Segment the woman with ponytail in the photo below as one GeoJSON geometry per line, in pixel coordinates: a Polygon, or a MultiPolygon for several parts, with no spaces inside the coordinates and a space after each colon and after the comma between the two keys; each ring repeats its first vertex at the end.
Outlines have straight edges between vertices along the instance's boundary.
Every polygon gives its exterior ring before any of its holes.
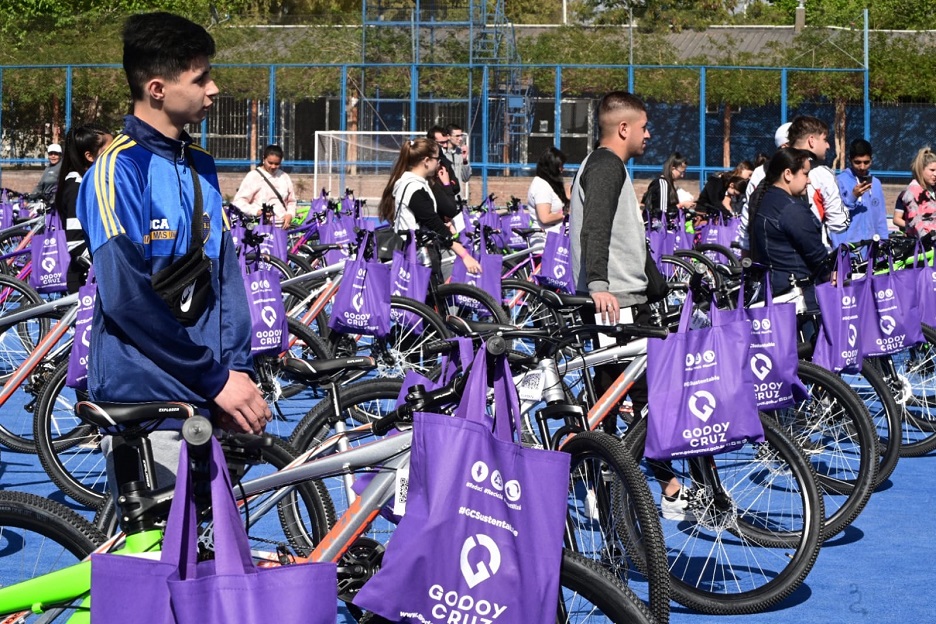
{"type": "MultiPolygon", "coordinates": [[[[404,142],[380,201],[379,208],[379,218],[392,224],[395,231],[405,234],[418,229],[427,229],[436,233],[443,249],[450,249],[463,260],[470,273],[481,273],[481,266],[462,245],[453,239],[453,233],[439,215],[434,195],[428,181],[435,176],[439,167],[439,146],[433,139],[418,138],[404,142]]],[[[434,270],[439,267],[438,257],[433,259],[434,270]]]]}
{"type": "Polygon", "coordinates": [[[94,162],[113,140],[113,135],[106,130],[94,124],[89,124],[72,128],[66,133],[62,163],[59,173],[59,179],[54,200],[54,206],[66,231],[66,235],[71,261],[66,275],[68,292],[73,294],[86,282],[89,264],[78,260],[86,252],[87,246],[83,230],[77,218],[76,207],[79,187],[83,176],[94,162]]]}
{"type": "Polygon", "coordinates": [[[812,155],[804,150],[786,147],[778,150],[766,166],[766,176],[750,199],[750,222],[751,248],[753,259],[769,266],[772,290],[775,296],[790,292],[797,286],[802,288],[807,312],[819,312],[815,294],[815,282],[829,254],[822,240],[822,225],[812,212],[804,194],[808,184],[812,155]]]}

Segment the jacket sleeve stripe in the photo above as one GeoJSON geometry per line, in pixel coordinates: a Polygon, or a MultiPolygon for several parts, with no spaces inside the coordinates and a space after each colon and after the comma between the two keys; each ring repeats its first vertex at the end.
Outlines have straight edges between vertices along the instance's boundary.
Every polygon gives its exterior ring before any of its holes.
{"type": "Polygon", "coordinates": [[[123,135],[116,139],[102,157],[102,161],[95,171],[95,187],[101,219],[107,239],[112,238],[124,232],[122,227],[116,217],[114,208],[115,204],[115,195],[114,172],[117,155],[122,151],[136,144],[129,136],[123,135]]]}

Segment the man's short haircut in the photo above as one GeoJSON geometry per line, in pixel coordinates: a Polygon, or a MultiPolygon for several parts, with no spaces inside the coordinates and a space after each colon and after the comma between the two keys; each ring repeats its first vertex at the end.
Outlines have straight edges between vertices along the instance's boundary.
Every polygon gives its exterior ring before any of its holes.
{"type": "Polygon", "coordinates": [[[123,65],[133,100],[139,101],[144,99],[144,87],[149,80],[158,77],[171,82],[176,81],[183,72],[188,70],[198,58],[209,58],[215,54],[215,42],[209,33],[201,26],[183,17],[165,12],[131,15],[125,22],[123,32],[123,65]]]}
{"type": "Polygon", "coordinates": [[[464,131],[458,124],[450,123],[445,127],[444,134],[451,136],[454,131],[464,131]]]}
{"type": "Polygon", "coordinates": [[[798,142],[811,135],[815,135],[820,136],[829,134],[829,126],[821,120],[811,116],[803,115],[795,118],[792,122],[788,132],[788,145],[793,146],[798,142]]]}
{"type": "Polygon", "coordinates": [[[598,121],[601,135],[603,136],[611,130],[610,125],[612,119],[620,112],[646,112],[646,108],[642,100],[638,97],[628,92],[622,91],[616,91],[606,94],[601,100],[598,107],[598,121]]]}
{"type": "Polygon", "coordinates": [[[852,141],[849,147],[849,160],[859,156],[872,156],[872,146],[867,140],[859,138],[852,141]]]}
{"type": "Polygon", "coordinates": [[[426,137],[429,139],[435,140],[435,134],[438,133],[444,136],[448,136],[446,129],[439,125],[434,125],[427,130],[426,137]]]}
{"type": "Polygon", "coordinates": [[[265,147],[263,151],[263,156],[262,160],[266,160],[271,155],[279,158],[282,160],[284,156],[283,149],[278,145],[274,144],[270,144],[265,147]]]}

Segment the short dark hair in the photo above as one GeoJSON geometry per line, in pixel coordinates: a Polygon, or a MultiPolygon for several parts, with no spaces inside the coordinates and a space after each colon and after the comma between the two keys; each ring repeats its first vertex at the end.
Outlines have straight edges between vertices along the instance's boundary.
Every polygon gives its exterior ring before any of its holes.
{"type": "Polygon", "coordinates": [[[829,135],[829,127],[824,121],[812,116],[803,115],[795,118],[792,122],[788,132],[788,145],[793,146],[799,141],[811,135],[829,135]]]}
{"type": "Polygon", "coordinates": [[[598,105],[598,113],[599,131],[603,135],[606,129],[604,121],[613,113],[621,110],[641,112],[646,112],[646,108],[642,100],[637,96],[625,91],[614,91],[603,96],[598,105]]]}
{"type": "Polygon", "coordinates": [[[455,131],[463,131],[463,129],[458,125],[454,123],[450,123],[445,126],[444,133],[446,135],[451,135],[455,131]]]}
{"type": "Polygon", "coordinates": [[[183,17],[165,12],[131,15],[125,22],[122,35],[123,43],[123,65],[133,100],[139,101],[144,99],[144,85],[153,78],[160,77],[170,81],[176,81],[182,73],[191,68],[195,60],[202,57],[211,58],[215,52],[215,42],[205,28],[183,17]]]}
{"type": "Polygon", "coordinates": [[[266,146],[263,151],[262,160],[266,160],[268,156],[274,155],[282,160],[284,156],[284,152],[280,146],[273,144],[266,146]]]}
{"type": "Polygon", "coordinates": [[[858,138],[852,141],[849,147],[849,160],[850,160],[858,156],[872,156],[872,146],[867,140],[858,138]]]}
{"type": "Polygon", "coordinates": [[[438,133],[444,136],[448,136],[449,134],[446,129],[439,125],[434,125],[428,129],[425,136],[429,139],[435,140],[435,134],[438,133]]]}

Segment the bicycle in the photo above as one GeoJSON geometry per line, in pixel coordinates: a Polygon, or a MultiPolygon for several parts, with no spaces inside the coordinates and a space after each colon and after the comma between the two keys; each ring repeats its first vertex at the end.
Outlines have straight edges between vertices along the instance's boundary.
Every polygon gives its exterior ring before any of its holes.
{"type": "MultiPolygon", "coordinates": [[[[258,526],[274,507],[281,513],[294,507],[284,504],[286,495],[294,492],[292,485],[311,482],[329,475],[348,474],[373,467],[381,467],[356,501],[333,526],[322,526],[322,518],[310,517],[311,532],[304,531],[294,522],[279,522],[293,551],[254,553],[268,565],[301,560],[338,561],[344,580],[340,587],[344,597],[350,597],[368,571],[357,564],[360,553],[355,552],[357,537],[394,495],[396,471],[408,463],[411,431],[405,430],[368,445],[329,455],[322,455],[326,448],[310,453],[277,472],[239,484],[235,491],[241,501],[249,501],[249,505],[241,505],[249,528],[258,526]],[[266,495],[262,501],[256,497],[266,495]]],[[[161,409],[189,416],[182,433],[188,441],[200,438],[204,443],[211,431],[208,422],[192,416],[192,407],[173,403],[119,406],[82,403],[79,408],[85,417],[101,425],[119,424],[123,429],[124,443],[115,446],[118,479],[123,500],[121,525],[128,530],[122,554],[158,551],[161,533],[156,524],[167,512],[173,488],[154,489],[154,485],[138,475],[152,475],[152,460],[147,453],[148,440],[140,424],[150,420],[161,409]],[[131,464],[134,469],[120,469],[131,464]]],[[[0,588],[0,613],[27,616],[29,610],[48,612],[48,622],[68,609],[86,607],[90,565],[84,562],[24,582],[0,588]]],[[[571,553],[565,553],[561,574],[562,596],[565,617],[577,612],[575,599],[584,598],[614,618],[632,617],[634,622],[652,622],[642,605],[611,577],[571,553]]],[[[226,434],[221,437],[231,443],[254,444],[259,438],[242,434],[226,434]]],[[[385,432],[398,423],[400,416],[395,414],[381,423],[380,430],[385,432]]],[[[40,535],[49,535],[48,524],[32,522],[29,528],[40,535]]],[[[111,551],[121,540],[116,536],[100,547],[99,551],[111,551]]],[[[86,611],[78,611],[72,621],[86,621],[86,611]]],[[[0,512],[0,527],[9,525],[8,516],[0,512]]],[[[23,525],[23,513],[15,518],[23,525]]],[[[354,365],[341,361],[340,368],[354,365]]],[[[81,550],[72,542],[71,550],[81,550]]],[[[319,381],[310,376],[306,382],[319,381]]]]}

